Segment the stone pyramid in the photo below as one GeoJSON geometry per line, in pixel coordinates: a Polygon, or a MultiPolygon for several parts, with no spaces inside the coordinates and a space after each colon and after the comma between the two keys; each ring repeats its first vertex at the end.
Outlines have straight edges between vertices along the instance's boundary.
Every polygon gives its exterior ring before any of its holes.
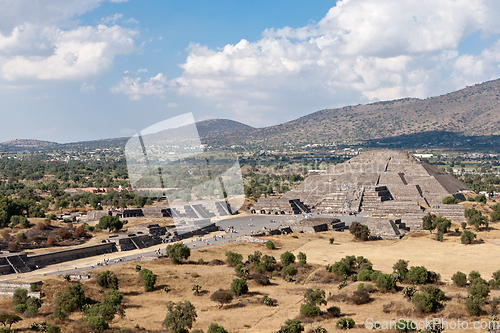
{"type": "MultiPolygon", "coordinates": [[[[285,202],[292,200],[298,200],[303,203],[309,208],[328,213],[343,213],[368,212],[373,216],[401,218],[403,223],[414,229],[418,229],[421,224],[422,218],[429,210],[458,222],[465,221],[463,207],[459,205],[443,205],[442,200],[449,195],[465,200],[461,192],[470,189],[459,180],[433,166],[406,152],[391,150],[375,150],[365,152],[343,163],[331,167],[325,174],[307,176],[304,182],[292,190],[284,194],[280,199],[285,202]]],[[[255,213],[278,213],[259,208],[258,202],[254,207],[255,213]]]]}

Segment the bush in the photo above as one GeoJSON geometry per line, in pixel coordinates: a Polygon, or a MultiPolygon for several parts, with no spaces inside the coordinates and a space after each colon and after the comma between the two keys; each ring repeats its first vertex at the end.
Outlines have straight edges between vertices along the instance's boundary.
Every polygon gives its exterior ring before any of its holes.
{"type": "Polygon", "coordinates": [[[350,233],[354,235],[357,239],[364,241],[365,241],[369,240],[370,232],[367,226],[362,224],[358,222],[352,222],[351,226],[349,228],[350,233]]]}
{"type": "Polygon", "coordinates": [[[156,281],[156,277],[151,270],[147,269],[142,269],[139,273],[143,281],[145,291],[148,292],[154,291],[154,289],[156,281]]]}
{"type": "Polygon", "coordinates": [[[357,305],[364,304],[368,303],[370,300],[370,296],[368,292],[364,290],[358,290],[354,292],[350,299],[353,303],[357,305]]]}
{"type": "Polygon", "coordinates": [[[433,296],[426,292],[418,292],[413,296],[411,301],[412,303],[419,312],[427,313],[436,311],[439,307],[439,303],[437,301],[433,296]]]}
{"type": "Polygon", "coordinates": [[[328,313],[334,317],[340,317],[341,313],[341,311],[340,307],[334,306],[327,308],[327,313],[328,313]]]}
{"type": "Polygon", "coordinates": [[[306,304],[301,304],[300,309],[300,313],[305,316],[308,317],[316,317],[320,315],[320,309],[319,307],[309,303],[304,303],[306,304]]]}
{"type": "Polygon", "coordinates": [[[500,212],[496,211],[495,211],[490,214],[491,221],[496,222],[496,221],[500,221],[500,212]]]}
{"type": "Polygon", "coordinates": [[[346,317],[344,318],[340,318],[336,323],[336,327],[338,327],[340,329],[345,330],[353,328],[355,325],[355,321],[351,318],[346,317]]]}
{"type": "Polygon", "coordinates": [[[88,327],[89,327],[96,332],[102,332],[108,329],[109,327],[108,323],[101,317],[99,316],[88,316],[83,319],[88,327]]]}
{"type": "Polygon", "coordinates": [[[487,298],[490,292],[490,289],[487,284],[486,281],[481,278],[477,278],[471,282],[467,289],[469,294],[473,297],[478,298],[483,298],[483,299],[487,298]]]}
{"type": "Polygon", "coordinates": [[[188,301],[174,303],[170,301],[167,304],[167,308],[168,312],[163,322],[162,321],[162,326],[166,328],[167,332],[171,332],[180,333],[188,332],[187,328],[191,329],[194,322],[197,316],[194,305],[193,305],[188,301]]]}
{"type": "Polygon", "coordinates": [[[275,242],[273,242],[270,240],[269,239],[266,243],[266,247],[271,250],[277,249],[276,248],[276,247],[274,243],[275,242]]]}
{"type": "Polygon", "coordinates": [[[379,276],[378,277],[376,281],[375,281],[379,287],[384,289],[388,291],[391,290],[395,289],[396,284],[389,274],[383,274],[379,276]]]}
{"type": "Polygon", "coordinates": [[[457,199],[452,196],[448,196],[444,198],[442,202],[444,204],[456,204],[462,201],[458,199],[457,199]]]}
{"type": "Polygon", "coordinates": [[[305,330],[299,319],[286,319],[285,324],[281,326],[277,333],[299,333],[305,330]]]}
{"type": "Polygon", "coordinates": [[[107,215],[100,218],[98,224],[96,224],[96,228],[97,227],[104,230],[104,229],[108,229],[110,233],[112,230],[118,231],[122,228],[126,221],[121,221],[117,216],[113,216],[107,215]]]}
{"type": "Polygon", "coordinates": [[[97,275],[96,280],[97,285],[98,285],[105,288],[111,288],[115,290],[118,290],[118,279],[116,275],[108,270],[103,272],[102,272],[97,275]]]}
{"type": "Polygon", "coordinates": [[[395,328],[398,332],[411,332],[416,331],[417,326],[418,327],[416,323],[415,323],[410,320],[399,319],[396,323],[395,328]]]}
{"type": "Polygon", "coordinates": [[[219,290],[215,292],[210,296],[210,300],[215,301],[213,302],[218,302],[220,303],[220,307],[218,308],[222,308],[224,304],[228,304],[232,302],[233,298],[233,294],[228,291],[224,290],[219,290]]]}
{"type": "Polygon", "coordinates": [[[288,251],[285,252],[280,255],[280,260],[283,265],[287,266],[295,262],[295,258],[296,259],[294,254],[288,251]]]}
{"type": "Polygon", "coordinates": [[[462,244],[472,244],[475,238],[476,238],[476,234],[470,231],[466,230],[464,230],[462,234],[460,239],[462,244]]]}
{"type": "Polygon", "coordinates": [[[443,301],[444,299],[444,294],[442,290],[433,285],[424,285],[426,286],[422,286],[421,289],[422,291],[427,293],[434,297],[436,301],[443,301]]]}
{"type": "Polygon", "coordinates": [[[81,309],[85,301],[85,294],[83,288],[78,284],[74,284],[76,285],[68,286],[64,292],[58,292],[54,295],[54,299],[52,303],[52,310],[54,316],[60,319],[64,319],[68,314],[77,310],[81,309]]]}
{"type": "Polygon", "coordinates": [[[171,261],[175,264],[180,264],[182,259],[186,260],[189,258],[190,254],[190,248],[187,246],[180,243],[174,243],[176,244],[171,244],[167,246],[166,251],[166,256],[171,259],[171,261]]]}
{"type": "Polygon", "coordinates": [[[472,271],[469,273],[468,280],[471,284],[475,279],[480,278],[481,278],[481,276],[479,272],[475,271],[472,271]]]}
{"type": "Polygon", "coordinates": [[[242,264],[242,260],[243,258],[241,254],[235,252],[229,251],[228,251],[225,253],[226,257],[226,263],[231,266],[235,266],[239,264],[242,264]]]}
{"type": "Polygon", "coordinates": [[[84,227],[83,226],[79,226],[75,229],[74,234],[74,236],[78,238],[85,237],[87,236],[87,233],[84,227]]]}
{"type": "Polygon", "coordinates": [[[22,233],[18,233],[16,236],[16,238],[18,241],[22,241],[27,239],[27,237],[25,233],[24,232],[20,232],[22,233]]]}
{"type": "Polygon", "coordinates": [[[429,278],[429,273],[425,267],[421,266],[412,266],[408,272],[407,277],[409,281],[413,284],[424,284],[428,282],[429,278]]]}
{"type": "Polygon", "coordinates": [[[282,271],[283,276],[292,276],[296,274],[296,269],[292,266],[285,266],[284,268],[283,266],[281,273],[282,271]]]}
{"type": "Polygon", "coordinates": [[[451,279],[456,286],[461,287],[465,287],[467,283],[467,276],[463,273],[459,271],[457,271],[452,277],[451,279]]]}
{"type": "Polygon", "coordinates": [[[137,272],[141,271],[142,268],[141,265],[137,265],[136,264],[135,269],[137,272]]]}
{"type": "Polygon", "coordinates": [[[364,269],[365,270],[361,270],[358,274],[358,278],[357,276],[358,281],[371,281],[371,277],[373,272],[372,270],[364,269]]]}
{"type": "Polygon", "coordinates": [[[414,285],[411,285],[404,287],[401,293],[402,295],[410,300],[414,295],[415,294],[417,289],[416,288],[414,285]]]}
{"type": "Polygon", "coordinates": [[[244,278],[234,278],[231,284],[231,290],[234,294],[238,296],[242,294],[244,294],[248,292],[247,280],[243,277],[244,278]]]}
{"type": "MultiPolygon", "coordinates": [[[[339,262],[335,262],[332,266],[329,267],[329,271],[333,273],[338,276],[343,276],[348,274],[350,270],[350,267],[343,262],[341,261],[337,261],[339,262]]],[[[359,280],[359,275],[358,278],[359,280]]]]}
{"type": "Polygon", "coordinates": [[[215,323],[211,323],[208,328],[207,333],[229,333],[222,327],[215,323]]]}
{"type": "Polygon", "coordinates": [[[264,295],[262,301],[265,305],[270,306],[274,306],[274,300],[268,297],[268,295],[264,295]]]}
{"type": "Polygon", "coordinates": [[[335,241],[334,237],[330,237],[332,238],[329,238],[329,242],[330,244],[334,244],[334,239],[335,241]]]}
{"type": "Polygon", "coordinates": [[[465,306],[466,310],[470,315],[477,316],[481,315],[482,311],[482,307],[483,307],[485,303],[484,299],[477,297],[468,297],[465,302],[465,306]]]}
{"type": "Polygon", "coordinates": [[[262,258],[261,262],[262,266],[266,271],[273,271],[277,263],[275,258],[273,256],[265,255],[262,258]]]}

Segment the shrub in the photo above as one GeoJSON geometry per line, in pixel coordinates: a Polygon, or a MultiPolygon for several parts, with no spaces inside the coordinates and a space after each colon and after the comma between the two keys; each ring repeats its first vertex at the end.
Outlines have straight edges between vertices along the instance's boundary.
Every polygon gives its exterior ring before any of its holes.
{"type": "Polygon", "coordinates": [[[465,306],[466,310],[470,315],[477,316],[481,315],[482,311],[482,307],[483,307],[485,303],[484,299],[477,297],[468,297],[465,302],[465,306]]]}
{"type": "Polygon", "coordinates": [[[211,323],[208,328],[207,333],[229,333],[222,327],[215,323],[211,323]]]}
{"type": "Polygon", "coordinates": [[[56,239],[53,237],[51,236],[47,238],[47,245],[52,246],[56,243],[56,239]]]}
{"type": "Polygon", "coordinates": [[[310,333],[326,333],[327,331],[326,329],[319,325],[315,326],[310,330],[310,333]]]}
{"type": "Polygon", "coordinates": [[[188,332],[187,328],[191,329],[194,322],[197,316],[194,305],[193,305],[188,301],[174,303],[170,301],[167,304],[167,308],[168,312],[163,322],[162,321],[162,326],[166,328],[168,332],[183,333],[188,332]]]}
{"type": "Polygon", "coordinates": [[[444,198],[442,202],[444,204],[455,204],[461,202],[461,200],[457,199],[452,196],[448,196],[444,198]]]}
{"type": "Polygon", "coordinates": [[[495,211],[490,214],[491,221],[496,222],[496,221],[500,221],[500,212],[496,211],[495,211]]]}
{"type": "Polygon", "coordinates": [[[396,284],[389,274],[383,274],[379,276],[378,277],[376,281],[376,282],[379,287],[384,289],[388,291],[391,290],[395,289],[396,284]]]}
{"type": "Polygon", "coordinates": [[[270,306],[274,306],[274,302],[273,299],[269,298],[268,295],[264,295],[262,301],[265,305],[270,306]]]}
{"type": "Polygon", "coordinates": [[[444,299],[444,294],[442,290],[433,285],[424,285],[426,286],[422,286],[421,289],[422,291],[427,293],[434,297],[436,301],[443,301],[444,299]]]}
{"type": "Polygon", "coordinates": [[[275,267],[277,263],[275,258],[273,256],[265,255],[262,258],[261,263],[263,268],[267,271],[272,271],[275,267]]]}
{"type": "Polygon", "coordinates": [[[332,238],[329,238],[329,242],[330,244],[334,244],[334,237],[330,237],[332,238]]]}
{"type": "Polygon", "coordinates": [[[171,261],[175,264],[180,264],[182,259],[186,260],[189,258],[190,254],[190,248],[187,246],[180,243],[174,243],[176,244],[171,244],[167,246],[166,251],[166,256],[171,259],[171,261]]]}
{"type": "Polygon", "coordinates": [[[404,287],[401,293],[402,295],[403,296],[411,300],[411,299],[416,292],[417,289],[416,288],[414,285],[410,285],[405,287],[404,287]]]}
{"type": "Polygon", "coordinates": [[[357,239],[364,241],[365,241],[369,240],[370,232],[367,226],[362,224],[358,222],[352,222],[350,227],[349,228],[350,233],[354,235],[357,239]]]}
{"type": "Polygon", "coordinates": [[[372,270],[364,269],[365,270],[361,270],[358,274],[358,278],[357,276],[358,281],[371,281],[371,276],[373,272],[372,270]]]}
{"type": "Polygon", "coordinates": [[[408,272],[407,277],[409,281],[413,284],[424,284],[428,282],[429,277],[429,273],[425,267],[421,266],[412,266],[408,272]]]}
{"type": "Polygon", "coordinates": [[[472,271],[469,273],[468,280],[471,284],[475,279],[480,278],[481,278],[481,276],[479,272],[475,271],[472,271]]]}
{"type": "Polygon", "coordinates": [[[266,247],[271,250],[274,250],[276,247],[273,241],[269,240],[266,243],[266,247]]]}
{"type": "Polygon", "coordinates": [[[88,316],[83,319],[88,327],[95,331],[96,332],[102,332],[108,329],[109,327],[108,323],[100,316],[88,316]]]}
{"type": "Polygon", "coordinates": [[[327,308],[327,313],[328,313],[334,317],[340,317],[341,313],[341,311],[340,307],[334,306],[327,308]]]}
{"type": "MultiPolygon", "coordinates": [[[[350,270],[349,266],[348,266],[343,262],[341,261],[337,261],[339,262],[335,262],[332,266],[329,267],[330,272],[331,272],[338,276],[343,276],[348,274],[350,270]]],[[[358,278],[359,280],[359,275],[358,278]]]]}
{"type": "Polygon", "coordinates": [[[347,330],[352,328],[355,326],[355,322],[352,318],[346,317],[344,318],[340,318],[336,323],[336,327],[340,328],[338,329],[347,330]]]}
{"type": "Polygon", "coordinates": [[[481,278],[477,278],[471,282],[467,289],[469,294],[473,297],[478,298],[483,298],[483,299],[487,298],[490,292],[490,289],[487,284],[486,281],[481,278]]]}
{"type": "Polygon", "coordinates": [[[325,297],[325,291],[320,289],[312,289],[310,288],[305,291],[304,295],[304,299],[307,303],[317,306],[315,305],[327,304],[325,297]]]}
{"type": "Polygon", "coordinates": [[[137,272],[141,271],[142,268],[141,265],[137,265],[136,264],[135,269],[137,272]]]}
{"type": "Polygon", "coordinates": [[[233,298],[233,294],[228,291],[224,290],[219,290],[215,292],[210,296],[210,300],[215,301],[213,302],[218,302],[220,303],[220,307],[218,308],[222,308],[224,304],[228,304],[232,302],[233,298]]]}
{"type": "Polygon", "coordinates": [[[280,255],[280,260],[283,265],[287,266],[295,262],[295,258],[296,259],[294,254],[288,251],[285,252],[280,255]]]}
{"type": "Polygon", "coordinates": [[[118,279],[116,275],[108,270],[103,272],[102,272],[97,275],[96,280],[97,285],[98,285],[105,288],[111,288],[115,290],[118,290],[118,279]]]}
{"type": "Polygon", "coordinates": [[[426,292],[418,292],[413,296],[411,301],[412,303],[419,312],[427,313],[436,311],[438,309],[439,305],[437,301],[433,296],[426,292]]]}
{"type": "Polygon", "coordinates": [[[316,317],[320,315],[320,309],[319,307],[309,303],[304,303],[306,304],[301,304],[300,309],[300,313],[305,316],[308,317],[316,317]]]}
{"type": "Polygon", "coordinates": [[[292,276],[296,274],[296,269],[292,266],[286,266],[282,268],[282,271],[281,271],[284,276],[292,276]]]}
{"type": "Polygon", "coordinates": [[[242,260],[243,258],[241,254],[235,252],[229,251],[228,251],[225,253],[226,257],[226,263],[231,266],[235,266],[239,264],[242,264],[242,260]]]}
{"type": "Polygon", "coordinates": [[[416,331],[417,325],[416,323],[415,323],[410,320],[399,319],[396,323],[395,328],[398,332],[411,332],[416,331]]]}
{"type": "Polygon", "coordinates": [[[20,241],[28,239],[27,238],[27,237],[25,233],[24,232],[20,232],[22,233],[18,233],[16,236],[16,239],[20,241]]]}
{"type": "Polygon", "coordinates": [[[460,239],[462,244],[472,244],[474,239],[476,238],[476,234],[470,231],[466,230],[464,230],[462,234],[460,239]]]}
{"type": "Polygon", "coordinates": [[[121,221],[117,216],[113,216],[107,215],[100,218],[98,224],[96,224],[96,228],[97,227],[104,230],[104,229],[108,229],[110,233],[112,230],[118,231],[122,228],[126,221],[121,221]]]}
{"type": "Polygon", "coordinates": [[[121,293],[115,290],[110,290],[104,298],[99,303],[91,304],[85,304],[83,307],[83,311],[87,316],[91,317],[96,316],[101,317],[108,322],[113,320],[116,314],[118,314],[123,317],[124,313],[121,303],[123,299],[123,297],[121,293]]]}
{"type": "Polygon", "coordinates": [[[242,294],[244,294],[248,292],[247,280],[243,276],[243,278],[234,278],[231,284],[231,290],[234,294],[238,296],[242,294]]]}
{"type": "Polygon", "coordinates": [[[68,314],[77,310],[81,309],[85,301],[85,296],[83,288],[78,284],[74,284],[76,285],[68,286],[64,292],[58,292],[54,295],[54,299],[52,303],[52,310],[54,316],[60,319],[64,319],[68,314]]]}
{"type": "Polygon", "coordinates": [[[373,265],[370,260],[367,259],[362,256],[358,256],[355,260],[355,269],[357,269],[359,271],[366,269],[372,270],[373,265]]]}
{"type": "Polygon", "coordinates": [[[353,303],[357,305],[364,304],[368,303],[370,300],[370,296],[368,292],[364,290],[358,290],[354,292],[350,299],[353,303]]]}
{"type": "Polygon", "coordinates": [[[307,259],[307,257],[305,253],[301,252],[299,252],[298,256],[297,254],[297,259],[300,261],[298,262],[303,261],[305,263],[307,259]]]}
{"type": "Polygon", "coordinates": [[[144,288],[146,292],[150,292],[155,290],[154,289],[156,281],[156,277],[151,270],[147,269],[142,269],[139,273],[143,281],[144,288]]]}
{"type": "Polygon", "coordinates": [[[285,324],[281,326],[277,333],[299,333],[304,331],[304,327],[299,319],[286,319],[285,324]]]}
{"type": "Polygon", "coordinates": [[[451,279],[456,286],[461,287],[465,287],[467,283],[467,276],[463,273],[459,271],[457,271],[452,277],[451,279]]]}

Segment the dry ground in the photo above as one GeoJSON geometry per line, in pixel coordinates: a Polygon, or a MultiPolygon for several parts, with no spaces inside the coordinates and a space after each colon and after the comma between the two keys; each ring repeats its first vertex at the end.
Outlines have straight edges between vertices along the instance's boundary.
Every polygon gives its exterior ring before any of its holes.
{"type": "MultiPolygon", "coordinates": [[[[468,316],[463,305],[467,290],[449,285],[450,277],[457,271],[468,273],[473,270],[478,270],[487,281],[493,272],[500,269],[500,245],[489,240],[500,242],[499,224],[493,224],[489,231],[480,232],[477,238],[483,238],[486,242],[467,246],[460,244],[459,236],[445,235],[445,242],[437,242],[428,234],[411,234],[399,241],[356,242],[349,233],[328,232],[312,235],[305,234],[276,236],[278,249],[272,250],[247,244],[225,244],[194,251],[190,258],[191,264],[174,265],[164,258],[152,261],[128,263],[111,268],[120,279],[120,290],[125,296],[124,300],[126,317],[116,319],[111,323],[112,328],[140,326],[150,330],[162,330],[161,324],[166,314],[166,302],[188,300],[195,305],[198,317],[194,327],[206,330],[210,323],[215,322],[223,326],[230,332],[276,332],[286,319],[298,317],[300,305],[304,291],[308,288],[320,288],[333,295],[327,306],[340,306],[343,315],[352,317],[358,325],[364,324],[368,317],[377,320],[396,320],[401,317],[417,321],[425,317],[415,312],[412,305],[401,296],[400,292],[388,293],[377,292],[372,295],[373,301],[364,305],[356,305],[341,301],[357,289],[359,282],[351,283],[339,292],[337,282],[333,281],[324,267],[348,255],[364,256],[373,262],[375,269],[387,273],[392,272],[392,265],[399,259],[409,260],[411,266],[422,265],[441,274],[443,283],[440,287],[444,290],[448,299],[445,308],[433,316],[453,320],[488,320],[489,316],[485,311],[481,317],[473,318],[468,316]],[[308,267],[302,269],[301,283],[287,283],[280,277],[273,277],[271,286],[261,286],[249,280],[249,294],[235,299],[231,305],[225,305],[221,310],[216,303],[209,300],[210,294],[220,288],[228,289],[235,275],[232,267],[194,264],[201,258],[206,262],[215,259],[224,260],[226,250],[242,253],[245,258],[256,250],[277,257],[288,249],[296,254],[300,251],[307,254],[308,267]],[[156,291],[149,293],[143,292],[142,283],[134,268],[137,263],[153,271],[158,276],[156,291]],[[260,302],[265,293],[278,301],[277,307],[267,307],[260,302]],[[191,289],[194,284],[202,285],[202,293],[197,297],[191,289]],[[335,238],[334,244],[328,244],[331,237],[335,238]],[[164,285],[169,287],[169,293],[163,290],[164,285]]],[[[63,327],[63,332],[77,332],[81,320],[81,313],[72,314],[70,321],[60,322],[50,316],[50,302],[55,291],[64,289],[69,283],[58,277],[45,277],[43,289],[45,296],[40,318],[27,319],[13,327],[26,328],[34,321],[48,320],[63,327]]],[[[335,330],[336,317],[319,321],[304,320],[307,330],[319,324],[331,331],[335,330]]],[[[94,280],[84,283],[85,294],[98,301],[102,296],[94,280]]],[[[0,299],[0,308],[9,309],[11,301],[7,299],[0,299]]],[[[500,290],[493,290],[491,296],[500,296],[500,290]]],[[[353,332],[365,332],[365,328],[357,327],[353,332]]]]}

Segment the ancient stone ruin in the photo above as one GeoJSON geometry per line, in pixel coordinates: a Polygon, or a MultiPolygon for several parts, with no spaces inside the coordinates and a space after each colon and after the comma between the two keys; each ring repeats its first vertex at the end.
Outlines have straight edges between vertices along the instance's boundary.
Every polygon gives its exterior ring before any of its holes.
{"type": "Polygon", "coordinates": [[[458,222],[465,221],[463,205],[443,205],[442,200],[449,195],[464,200],[464,196],[461,192],[470,189],[460,181],[435,167],[424,162],[409,153],[391,150],[375,150],[362,153],[346,162],[333,166],[325,173],[307,177],[304,182],[292,190],[284,194],[281,198],[260,199],[249,211],[258,214],[297,214],[309,209],[314,209],[318,212],[337,214],[351,214],[361,212],[368,212],[371,217],[388,218],[394,220],[401,220],[402,227],[417,230],[421,229],[422,217],[429,212],[435,213],[458,222]],[[306,209],[284,209],[293,203],[300,202],[306,209]]]}

